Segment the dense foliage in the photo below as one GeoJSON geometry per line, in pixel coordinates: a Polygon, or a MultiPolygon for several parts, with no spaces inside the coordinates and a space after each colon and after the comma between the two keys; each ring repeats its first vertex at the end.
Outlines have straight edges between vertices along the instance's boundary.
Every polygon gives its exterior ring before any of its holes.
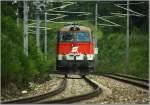
{"type": "Polygon", "coordinates": [[[36,43],[35,38],[31,35],[29,35],[29,55],[28,57],[24,55],[23,50],[23,28],[22,21],[19,26],[18,28],[16,25],[16,21],[14,17],[15,17],[15,8],[11,5],[8,3],[7,5],[6,1],[3,6],[2,4],[2,16],[1,21],[2,31],[1,35],[2,43],[1,48],[2,46],[2,69],[1,73],[2,77],[2,86],[4,86],[12,82],[23,85],[27,86],[29,81],[34,80],[38,80],[38,78],[43,79],[45,79],[50,71],[49,72],[49,67],[51,63],[49,59],[40,51],[41,52],[37,52],[36,43]]]}
{"type": "MultiPolygon", "coordinates": [[[[79,23],[83,25],[88,26],[93,30],[93,35],[98,38],[98,43],[99,53],[97,59],[97,64],[96,73],[111,72],[132,74],[133,75],[144,78],[148,78],[148,4],[149,3],[145,2],[141,5],[137,6],[131,6],[132,9],[142,13],[146,16],[142,17],[130,17],[130,37],[129,60],[129,66],[127,71],[126,66],[126,18],[120,18],[116,17],[108,19],[122,25],[122,27],[98,27],[98,31],[96,31],[93,24],[95,7],[95,2],[80,2],[78,1],[74,7],[71,6],[63,10],[72,11],[84,11],[91,12],[93,15],[85,16],[77,16],[77,14],[65,14],[69,16],[57,21],[88,20],[84,22],[79,23]]],[[[37,53],[35,34],[29,34],[29,55],[30,56],[26,57],[23,52],[23,23],[22,4],[20,1],[20,24],[18,28],[16,25],[16,14],[15,16],[16,8],[16,4],[12,5],[11,2],[2,2],[2,11],[1,24],[2,28],[1,39],[2,45],[1,43],[2,51],[2,71],[1,69],[2,84],[6,84],[10,82],[19,83],[26,85],[29,82],[27,81],[36,80],[39,78],[45,78],[50,71],[55,69],[56,60],[56,38],[57,30],[65,24],[50,23],[47,25],[53,29],[48,31],[48,56],[44,55],[43,51],[44,47],[44,40],[43,42],[44,36],[44,31],[41,31],[41,51],[37,53]]],[[[109,3],[103,3],[106,5],[99,4],[98,12],[101,16],[108,15],[112,12],[118,11],[124,13],[125,13],[125,10],[122,11],[113,5],[114,1],[109,3]]],[[[30,7],[29,18],[31,19],[35,19],[35,9],[32,3],[33,2],[29,2],[30,7]]],[[[53,5],[49,4],[46,8],[51,8],[59,6],[63,4],[62,2],[54,2],[53,5]]],[[[41,19],[44,20],[43,14],[41,14],[41,19]]],[[[48,16],[48,18],[52,18],[55,16],[48,16]]],[[[99,20],[99,24],[104,22],[99,20]]],[[[120,2],[114,2],[117,3],[122,3],[120,2]]],[[[42,23],[41,26],[45,24],[42,23]]]]}
{"type": "Polygon", "coordinates": [[[125,46],[126,38],[126,34],[122,33],[117,33],[119,32],[109,34],[108,36],[103,36],[102,39],[99,40],[98,46],[100,46],[102,47],[99,47],[100,53],[98,57],[99,60],[98,61],[100,66],[98,70],[100,72],[109,72],[120,73],[124,73],[134,75],[143,78],[148,78],[148,34],[146,33],[142,33],[141,30],[135,27],[132,31],[130,35],[129,60],[129,64],[128,69],[127,71],[126,54],[126,44],[125,46]]]}

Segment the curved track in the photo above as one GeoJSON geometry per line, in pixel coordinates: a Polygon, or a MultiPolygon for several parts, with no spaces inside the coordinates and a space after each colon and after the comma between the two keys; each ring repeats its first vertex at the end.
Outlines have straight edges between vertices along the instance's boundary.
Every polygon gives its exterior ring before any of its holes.
{"type": "MultiPolygon", "coordinates": [[[[44,101],[44,99],[48,99],[53,96],[55,95],[59,95],[59,93],[61,93],[66,87],[67,79],[73,79],[71,78],[64,78],[64,79],[60,84],[54,91],[44,94],[39,95],[26,98],[15,100],[0,102],[3,104],[7,104],[11,103],[15,104],[14,103],[18,104],[18,103],[22,104],[27,103],[70,103],[77,102],[83,100],[84,100],[98,96],[101,92],[101,89],[98,84],[97,84],[91,80],[86,77],[82,77],[84,78],[77,78],[80,79],[84,79],[93,89],[93,91],[87,93],[82,95],[74,96],[62,99],[60,99],[44,101]]],[[[75,77],[74,79],[76,79],[75,77]]]]}
{"type": "Polygon", "coordinates": [[[91,80],[86,77],[83,77],[83,80],[84,78],[86,82],[91,86],[92,86],[93,90],[93,91],[87,93],[82,95],[74,96],[62,99],[60,99],[49,101],[45,101],[37,102],[41,104],[45,103],[43,104],[54,103],[63,104],[77,102],[83,100],[84,100],[98,96],[102,91],[98,84],[97,84],[91,80]]]}
{"type": "Polygon", "coordinates": [[[24,103],[33,103],[40,100],[50,97],[51,97],[60,93],[63,91],[64,91],[64,90],[66,86],[67,79],[65,78],[64,78],[57,88],[54,90],[45,94],[43,94],[35,96],[25,98],[12,100],[10,101],[4,101],[0,103],[4,104],[8,104],[11,103],[16,104],[14,103],[18,104],[21,103],[19,104],[24,103]]]}

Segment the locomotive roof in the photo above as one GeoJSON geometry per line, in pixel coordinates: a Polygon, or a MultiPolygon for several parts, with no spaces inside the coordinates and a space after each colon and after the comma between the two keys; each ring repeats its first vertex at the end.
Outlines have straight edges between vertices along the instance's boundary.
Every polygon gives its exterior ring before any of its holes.
{"type": "MultiPolygon", "coordinates": [[[[91,32],[91,29],[88,27],[77,25],[75,25],[75,26],[80,28],[80,31],[86,31],[91,32]]],[[[74,25],[67,25],[69,26],[65,26],[60,29],[60,31],[66,32],[64,31],[70,31],[70,28],[73,27],[74,27],[74,25]]]]}

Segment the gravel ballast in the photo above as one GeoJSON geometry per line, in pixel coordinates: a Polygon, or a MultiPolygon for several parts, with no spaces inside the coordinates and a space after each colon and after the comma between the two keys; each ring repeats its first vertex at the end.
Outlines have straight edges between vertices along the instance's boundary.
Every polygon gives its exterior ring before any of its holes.
{"type": "Polygon", "coordinates": [[[49,100],[63,99],[69,97],[81,95],[85,94],[93,90],[93,88],[87,83],[86,83],[84,79],[67,79],[67,85],[64,91],[61,93],[55,96],[50,98],[49,100]]]}
{"type": "Polygon", "coordinates": [[[115,80],[107,77],[96,75],[89,75],[88,77],[93,80],[97,82],[102,89],[103,90],[102,94],[99,95],[99,97],[97,97],[83,101],[77,103],[87,103],[91,104],[92,103],[97,104],[95,103],[104,104],[116,104],[114,103],[121,104],[148,104],[149,102],[149,91],[133,85],[126,83],[115,80]]]}

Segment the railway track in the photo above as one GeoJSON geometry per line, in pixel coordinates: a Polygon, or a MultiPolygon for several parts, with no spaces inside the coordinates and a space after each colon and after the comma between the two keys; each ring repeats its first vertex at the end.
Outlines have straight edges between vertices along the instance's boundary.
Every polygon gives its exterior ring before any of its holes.
{"type": "MultiPolygon", "coordinates": [[[[86,77],[83,77],[82,79],[84,79],[93,89],[93,90],[87,93],[81,95],[68,97],[66,98],[61,99],[49,100],[47,99],[51,99],[49,98],[56,95],[60,95],[58,94],[61,93],[66,87],[67,78],[64,78],[64,79],[60,85],[53,91],[48,93],[36,96],[26,98],[17,100],[8,101],[2,102],[2,104],[15,103],[36,103],[41,104],[45,103],[43,104],[50,103],[62,103],[60,104],[67,103],[71,103],[80,101],[84,100],[98,96],[101,92],[102,91],[98,84],[97,84],[91,80],[86,77]]],[[[71,79],[73,78],[69,78],[67,79],[71,79]]],[[[79,79],[81,79],[82,78],[78,78],[79,79]]],[[[75,77],[74,79],[76,79],[75,77]]]]}
{"type": "MultiPolygon", "coordinates": [[[[67,77],[65,76],[62,81],[54,91],[48,92],[48,93],[35,96],[25,98],[21,99],[14,100],[8,101],[4,101],[0,103],[5,104],[7,104],[12,103],[14,104],[17,103],[15,104],[32,103],[44,104],[53,103],[63,104],[66,103],[71,103],[80,101],[92,98],[98,96],[101,92],[102,91],[100,87],[91,80],[90,79],[86,77],[80,78],[75,78],[67,77]],[[83,79],[93,88],[92,91],[91,91],[87,93],[82,94],[82,95],[68,97],[66,98],[60,98],[52,100],[51,99],[50,101],[51,97],[55,96],[59,96],[59,94],[65,90],[68,78],[69,79],[83,79]]],[[[148,89],[149,87],[148,85],[149,81],[147,80],[142,79],[127,75],[120,74],[106,73],[108,74],[104,74],[103,76],[118,80],[123,82],[128,83],[148,89]]]]}
{"type": "Polygon", "coordinates": [[[64,77],[61,83],[60,83],[56,89],[50,92],[43,94],[29,97],[25,98],[12,100],[8,101],[3,101],[0,103],[5,104],[9,104],[10,103],[17,104],[21,103],[19,104],[24,103],[33,103],[40,100],[50,97],[51,97],[60,93],[63,91],[64,91],[64,90],[66,86],[67,79],[65,78],[64,77]]]}
{"type": "Polygon", "coordinates": [[[45,103],[43,104],[53,103],[57,103],[62,104],[66,103],[64,104],[68,103],[66,104],[76,102],[88,99],[98,96],[102,91],[98,84],[97,84],[91,80],[86,77],[83,77],[84,81],[85,80],[91,87],[92,85],[93,91],[80,95],[76,96],[69,97],[61,99],[52,100],[51,102],[51,100],[39,102],[40,104],[45,103]]]}
{"type": "Polygon", "coordinates": [[[121,74],[107,73],[108,74],[104,74],[103,76],[118,80],[124,82],[132,84],[146,89],[149,89],[149,80],[147,80],[143,79],[128,75],[121,74]]]}

